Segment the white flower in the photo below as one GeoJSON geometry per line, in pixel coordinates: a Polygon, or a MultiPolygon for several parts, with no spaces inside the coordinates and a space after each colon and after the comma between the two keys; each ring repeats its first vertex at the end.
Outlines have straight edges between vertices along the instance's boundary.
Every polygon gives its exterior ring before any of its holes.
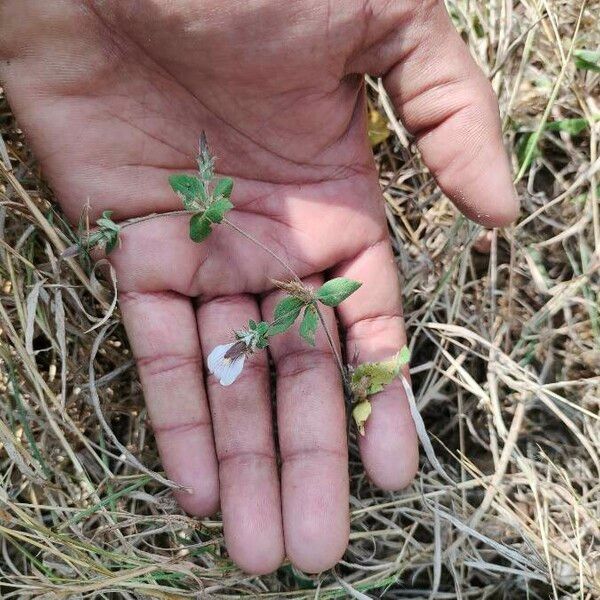
{"type": "Polygon", "coordinates": [[[219,381],[221,385],[226,386],[231,385],[237,378],[243,369],[244,364],[248,348],[244,340],[238,340],[228,344],[218,345],[212,350],[207,359],[207,365],[209,370],[219,381]]]}

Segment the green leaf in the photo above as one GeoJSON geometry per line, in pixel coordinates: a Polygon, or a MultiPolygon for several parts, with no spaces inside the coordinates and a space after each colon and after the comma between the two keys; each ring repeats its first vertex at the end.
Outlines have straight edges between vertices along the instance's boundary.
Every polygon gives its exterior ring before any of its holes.
{"type": "Polygon", "coordinates": [[[185,174],[174,174],[169,177],[169,182],[172,189],[181,199],[186,210],[195,211],[201,208],[207,199],[204,184],[201,180],[194,176],[185,174]]]}
{"type": "Polygon", "coordinates": [[[408,347],[404,346],[400,351],[397,356],[399,364],[399,366],[403,366],[408,364],[410,361],[410,351],[408,347]]]}
{"type": "Polygon", "coordinates": [[[360,435],[365,436],[365,426],[366,422],[371,415],[372,409],[371,403],[369,400],[365,400],[355,405],[352,412],[352,416],[357,426],[360,435]]]}
{"type": "Polygon", "coordinates": [[[340,277],[331,280],[327,282],[317,290],[316,297],[319,301],[328,306],[336,307],[358,289],[363,283],[346,278],[340,277]]]}
{"type": "Polygon", "coordinates": [[[587,70],[595,72],[600,72],[600,51],[593,51],[584,49],[574,50],[575,63],[576,67],[583,70],[587,70]]]}
{"type": "Polygon", "coordinates": [[[223,199],[217,200],[211,203],[206,210],[204,214],[209,221],[213,223],[221,223],[224,217],[225,213],[233,208],[233,204],[227,199],[223,199]]]}
{"type": "Polygon", "coordinates": [[[114,232],[110,235],[106,237],[106,241],[105,250],[106,254],[110,254],[116,247],[118,243],[118,233],[114,232]]]}
{"type": "Polygon", "coordinates": [[[121,226],[111,220],[112,211],[107,210],[102,213],[102,217],[95,222],[98,226],[99,230],[89,236],[87,245],[90,248],[103,243],[106,254],[108,254],[115,249],[118,243],[121,226]]]}
{"type": "Polygon", "coordinates": [[[86,236],[81,239],[85,242],[85,246],[88,250],[93,248],[99,244],[106,243],[106,236],[103,231],[99,231],[95,231],[86,236]]]}
{"type": "Polygon", "coordinates": [[[318,325],[318,314],[314,304],[308,304],[305,309],[303,318],[300,325],[299,332],[300,336],[311,346],[315,346],[315,335],[318,325]]]}
{"type": "Polygon", "coordinates": [[[530,132],[519,138],[516,149],[520,170],[526,170],[530,166],[534,159],[541,155],[538,146],[538,138],[535,134],[530,132]]]}
{"type": "Polygon", "coordinates": [[[219,180],[216,185],[213,193],[213,197],[217,198],[221,197],[225,198],[229,198],[231,195],[233,187],[233,181],[230,177],[226,177],[219,180]]]}
{"type": "Polygon", "coordinates": [[[258,349],[265,349],[269,344],[270,323],[263,321],[258,322],[254,328],[255,338],[255,344],[258,349]]]}
{"type": "Polygon", "coordinates": [[[564,119],[551,122],[546,125],[545,129],[551,131],[560,131],[565,132],[571,135],[578,135],[590,125],[586,118],[572,118],[570,119],[564,119]]]}
{"type": "Polygon", "coordinates": [[[264,321],[260,321],[256,326],[256,331],[258,336],[263,337],[268,333],[270,329],[270,325],[268,322],[264,321]]]}
{"type": "Polygon", "coordinates": [[[203,213],[196,213],[191,217],[189,226],[190,238],[194,241],[199,243],[206,239],[211,232],[211,222],[207,219],[203,213]]]}
{"type": "Polygon", "coordinates": [[[274,335],[282,333],[288,330],[293,324],[299,315],[301,310],[304,305],[304,301],[292,296],[286,296],[277,304],[274,310],[273,317],[269,332],[270,335],[274,335]]]}
{"type": "Polygon", "coordinates": [[[96,221],[97,225],[103,229],[108,230],[115,232],[119,232],[121,227],[110,218],[113,211],[107,210],[102,213],[102,217],[96,221]]]}

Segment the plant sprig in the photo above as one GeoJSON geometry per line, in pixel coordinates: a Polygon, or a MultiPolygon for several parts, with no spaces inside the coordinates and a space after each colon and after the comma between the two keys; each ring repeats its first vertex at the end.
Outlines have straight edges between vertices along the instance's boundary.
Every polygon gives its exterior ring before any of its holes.
{"type": "Polygon", "coordinates": [[[176,174],[169,176],[169,182],[171,187],[181,200],[185,211],[192,213],[189,225],[190,238],[195,242],[199,243],[205,240],[211,233],[213,225],[222,223],[226,213],[234,208],[230,199],[233,189],[233,180],[228,177],[218,179],[213,186],[214,174],[214,159],[209,152],[204,134],[201,139],[198,160],[199,170],[198,175],[176,174]]]}
{"type": "Polygon", "coordinates": [[[317,302],[329,307],[336,307],[361,287],[361,283],[347,278],[339,277],[326,282],[315,291],[299,282],[286,282],[274,281],[275,285],[289,294],[279,301],[274,310],[272,330],[273,333],[282,333],[291,328],[303,310],[303,315],[299,329],[300,336],[311,346],[315,346],[315,334],[318,328],[319,320],[319,313],[317,302]]]}
{"type": "MultiPolygon", "coordinates": [[[[196,244],[205,241],[212,232],[214,225],[225,224],[275,258],[293,278],[289,281],[272,281],[286,295],[276,304],[271,322],[249,320],[246,328],[235,332],[232,342],[216,346],[206,359],[209,369],[224,386],[234,382],[242,371],[247,356],[268,346],[271,337],[287,332],[300,319],[298,334],[308,345],[315,346],[315,339],[320,323],[326,335],[327,341],[337,361],[345,389],[355,403],[353,415],[360,433],[364,434],[365,424],[371,413],[370,396],[383,390],[399,373],[401,367],[409,361],[408,351],[405,347],[394,357],[387,361],[362,364],[348,372],[334,343],[319,305],[334,308],[338,306],[361,287],[362,283],[342,276],[324,282],[317,290],[307,286],[287,263],[269,248],[226,218],[226,214],[235,208],[231,200],[234,184],[230,177],[216,178],[215,173],[215,159],[209,151],[206,136],[202,133],[199,145],[197,174],[180,173],[169,176],[170,186],[182,202],[183,210],[170,212],[166,214],[190,214],[189,235],[196,244]]],[[[164,215],[154,214],[117,224],[111,219],[112,211],[105,211],[96,223],[97,229],[81,239],[87,249],[101,245],[107,254],[117,247],[122,227],[164,215]]]]}
{"type": "Polygon", "coordinates": [[[61,255],[63,259],[76,256],[82,252],[88,255],[93,248],[103,248],[106,254],[110,254],[120,243],[120,234],[122,226],[111,219],[113,211],[105,210],[100,218],[96,222],[96,227],[93,231],[89,232],[84,231],[82,220],[80,220],[79,232],[77,243],[65,249],[61,255]]]}

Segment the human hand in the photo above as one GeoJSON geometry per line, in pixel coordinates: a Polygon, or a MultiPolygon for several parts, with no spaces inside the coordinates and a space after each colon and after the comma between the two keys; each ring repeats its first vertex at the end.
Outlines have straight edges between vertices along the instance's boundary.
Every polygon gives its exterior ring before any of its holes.
{"type": "MultiPolygon", "coordinates": [[[[204,130],[218,159],[217,170],[235,179],[231,220],[279,254],[310,284],[340,274],[363,282],[363,287],[338,308],[348,354],[364,361],[389,357],[406,343],[398,284],[376,174],[366,134],[362,73],[381,75],[406,128],[415,135],[424,159],[440,185],[466,215],[488,226],[506,224],[516,216],[517,206],[503,149],[494,94],[451,24],[441,1],[365,2],[324,3],[311,0],[292,2],[220,2],[213,0],[122,2],[115,0],[4,0],[0,6],[0,73],[12,105],[68,218],[76,222],[88,200],[93,217],[110,208],[116,220],[179,209],[180,203],[167,184],[170,173],[194,168],[199,131],[204,130]]],[[[209,351],[250,319],[269,318],[277,298],[270,279],[286,278],[279,263],[228,228],[220,227],[200,246],[188,240],[186,216],[164,216],[123,229],[122,247],[109,256],[118,276],[120,304],[165,470],[170,478],[192,490],[177,495],[184,510],[203,517],[221,508],[229,555],[246,571],[262,574],[278,567],[285,553],[298,568],[313,572],[332,566],[345,551],[349,529],[346,425],[342,388],[334,359],[321,333],[313,350],[291,332],[274,339],[270,351],[276,367],[278,438],[282,465],[279,479],[273,434],[266,353],[255,354],[234,386],[220,387],[202,366],[209,351]]],[[[359,448],[370,479],[385,489],[398,489],[410,483],[417,467],[417,439],[400,383],[378,395],[359,448]]],[[[332,311],[326,313],[330,330],[337,331],[332,311]]]]}

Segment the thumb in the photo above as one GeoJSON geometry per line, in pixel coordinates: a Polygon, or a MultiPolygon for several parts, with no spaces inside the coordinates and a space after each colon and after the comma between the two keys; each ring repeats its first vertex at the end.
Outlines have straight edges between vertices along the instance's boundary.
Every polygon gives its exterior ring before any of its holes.
{"type": "Polygon", "coordinates": [[[414,11],[404,31],[403,56],[384,76],[384,84],[407,130],[415,136],[424,160],[444,192],[467,217],[489,227],[506,225],[517,217],[518,203],[512,182],[510,167],[503,147],[497,100],[488,80],[476,64],[452,23],[441,0],[421,3],[421,8],[414,11]]]}

